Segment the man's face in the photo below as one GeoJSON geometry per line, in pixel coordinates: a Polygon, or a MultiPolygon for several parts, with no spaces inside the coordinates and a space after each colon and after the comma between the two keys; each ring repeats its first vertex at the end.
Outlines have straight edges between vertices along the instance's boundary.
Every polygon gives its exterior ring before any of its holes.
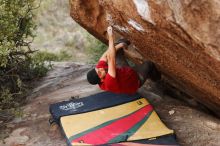
{"type": "Polygon", "coordinates": [[[106,70],[103,68],[95,68],[96,71],[98,75],[101,80],[102,81],[103,81],[106,75],[106,70]]]}

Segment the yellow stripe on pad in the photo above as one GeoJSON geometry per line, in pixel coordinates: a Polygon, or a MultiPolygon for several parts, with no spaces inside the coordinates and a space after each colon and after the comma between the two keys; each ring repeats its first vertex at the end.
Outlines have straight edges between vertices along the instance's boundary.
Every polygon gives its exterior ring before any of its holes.
{"type": "Polygon", "coordinates": [[[151,115],[145,123],[145,124],[141,126],[138,130],[133,136],[129,137],[128,141],[136,140],[138,139],[142,139],[144,135],[145,139],[146,139],[160,136],[174,133],[174,131],[167,128],[161,121],[155,111],[153,111],[151,115]],[[140,134],[137,134],[138,133],[140,134]]]}
{"type": "Polygon", "coordinates": [[[113,119],[116,119],[129,114],[149,104],[146,100],[146,99],[143,98],[138,100],[124,104],[108,108],[91,112],[74,115],[67,116],[61,117],[61,123],[66,135],[68,138],[75,134],[79,133],[94,127],[99,125],[102,123],[109,121],[113,119]]]}
{"type": "MultiPolygon", "coordinates": [[[[149,105],[148,101],[144,98],[138,100],[120,105],[95,111],[80,114],[72,115],[61,117],[61,124],[66,135],[68,139],[69,138],[74,135],[82,132],[97,126],[108,121],[122,117],[132,113],[142,108],[147,105],[149,105]]],[[[161,136],[169,134],[174,133],[173,130],[168,129],[161,121],[155,111],[153,111],[149,118],[147,120],[133,135],[129,137],[128,141],[136,140],[145,139],[161,136]]],[[[75,143],[72,145],[77,145],[80,143],[75,143]]]]}

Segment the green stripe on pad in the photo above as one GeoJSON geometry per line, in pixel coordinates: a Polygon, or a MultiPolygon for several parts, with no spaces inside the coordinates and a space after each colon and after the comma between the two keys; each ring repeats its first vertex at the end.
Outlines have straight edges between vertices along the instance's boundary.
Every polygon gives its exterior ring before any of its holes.
{"type": "Polygon", "coordinates": [[[118,136],[113,139],[112,138],[109,142],[108,140],[108,143],[115,143],[127,141],[127,139],[135,133],[147,120],[150,116],[152,114],[153,110],[149,112],[141,121],[136,124],[131,128],[129,130],[118,136]]]}

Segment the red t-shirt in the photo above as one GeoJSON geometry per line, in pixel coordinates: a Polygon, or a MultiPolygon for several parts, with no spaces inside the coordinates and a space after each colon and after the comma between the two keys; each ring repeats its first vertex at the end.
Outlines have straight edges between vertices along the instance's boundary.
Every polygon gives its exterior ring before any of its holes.
{"type": "MultiPolygon", "coordinates": [[[[119,93],[134,94],[138,90],[140,83],[137,73],[131,68],[129,67],[122,67],[120,68],[116,68],[116,76],[115,78],[110,75],[107,73],[105,77],[103,82],[99,84],[99,87],[103,90],[109,91],[115,93],[119,93]]],[[[108,66],[106,62],[102,60],[101,62],[100,60],[96,66],[96,68],[108,68],[108,66]]]]}

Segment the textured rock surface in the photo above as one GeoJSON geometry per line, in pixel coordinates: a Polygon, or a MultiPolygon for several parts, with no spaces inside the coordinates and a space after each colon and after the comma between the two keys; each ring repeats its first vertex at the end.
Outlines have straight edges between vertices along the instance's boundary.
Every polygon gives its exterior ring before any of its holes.
{"type": "MultiPolygon", "coordinates": [[[[66,62],[64,63],[56,63],[53,70],[50,71],[47,76],[42,79],[31,95],[30,100],[26,105],[22,107],[23,113],[22,117],[15,119],[9,123],[0,125],[0,146],[67,146],[61,129],[61,131],[55,127],[50,127],[48,121],[50,115],[48,110],[50,104],[70,99],[73,96],[81,98],[98,92],[101,92],[97,86],[93,86],[88,83],[86,79],[86,73],[93,67],[89,65],[82,65],[74,63],[66,62]]],[[[172,98],[163,93],[160,88],[152,87],[146,83],[139,91],[139,93],[148,99],[164,122],[169,128],[174,129],[178,140],[181,146],[220,146],[220,121],[196,108],[193,108],[178,100],[172,98]]]]}
{"type": "Polygon", "coordinates": [[[73,18],[76,21],[96,37],[106,43],[106,29],[108,25],[112,25],[118,34],[128,39],[133,43],[133,50],[127,53],[128,56],[138,62],[144,59],[149,59],[155,62],[164,75],[167,81],[179,89],[195,98],[198,101],[204,104],[214,111],[220,116],[220,32],[220,0],[120,0],[93,0],[89,1],[85,0],[70,0],[71,10],[70,14],[73,18]]]}

